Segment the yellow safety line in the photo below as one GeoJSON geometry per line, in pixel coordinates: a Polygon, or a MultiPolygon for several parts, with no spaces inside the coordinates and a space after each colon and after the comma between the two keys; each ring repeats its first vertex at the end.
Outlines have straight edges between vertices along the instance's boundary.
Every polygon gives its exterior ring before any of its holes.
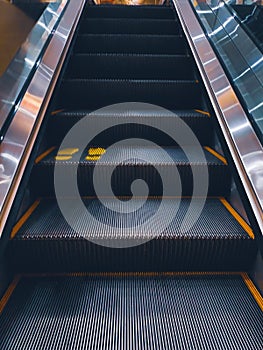
{"type": "Polygon", "coordinates": [[[250,238],[254,239],[255,237],[253,232],[251,228],[247,223],[233,207],[228,203],[226,199],[222,198],[219,199],[226,208],[239,223],[248,234],[250,238]]]}
{"type": "Polygon", "coordinates": [[[68,155],[69,156],[62,156],[58,155],[53,158],[57,161],[66,161],[72,159],[72,156],[68,155]]]}
{"type": "Polygon", "coordinates": [[[256,287],[247,274],[248,273],[242,273],[241,275],[246,285],[250,291],[260,308],[263,312],[263,298],[261,294],[259,292],[256,287]]]}
{"type": "Polygon", "coordinates": [[[54,146],[50,148],[36,158],[35,163],[36,164],[38,163],[49,154],[57,147],[54,146]]]}
{"type": "Polygon", "coordinates": [[[15,289],[19,282],[21,278],[20,274],[19,276],[18,274],[11,283],[0,301],[0,314],[1,314],[7,303],[15,289]]]}
{"type": "Polygon", "coordinates": [[[54,111],[53,112],[52,110],[51,115],[55,115],[59,113],[64,111],[64,109],[59,109],[54,111]]]}
{"type": "Polygon", "coordinates": [[[203,111],[204,110],[195,109],[196,112],[206,115],[210,117],[211,116],[209,112],[203,111]]]}
{"type": "Polygon", "coordinates": [[[32,205],[25,213],[16,224],[13,228],[11,234],[11,239],[13,239],[16,235],[19,230],[28,219],[30,216],[34,211],[36,209],[40,202],[40,200],[36,200],[32,205]]]}
{"type": "Polygon", "coordinates": [[[226,165],[227,165],[227,162],[225,158],[217,152],[211,148],[207,146],[203,147],[209,152],[219,159],[220,160],[226,165]]]}

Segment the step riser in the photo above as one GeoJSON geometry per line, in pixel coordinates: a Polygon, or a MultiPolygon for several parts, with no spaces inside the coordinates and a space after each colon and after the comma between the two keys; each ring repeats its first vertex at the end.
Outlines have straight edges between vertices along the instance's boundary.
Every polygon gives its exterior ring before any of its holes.
{"type": "Polygon", "coordinates": [[[127,6],[121,7],[117,5],[113,6],[105,6],[102,5],[98,6],[87,7],[85,11],[85,17],[88,18],[134,18],[138,18],[172,19],[175,17],[175,12],[170,8],[162,7],[158,6],[154,7],[150,6],[127,6]]]}
{"type": "MultiPolygon", "coordinates": [[[[132,142],[133,138],[137,140],[133,145],[140,145],[140,141],[138,144],[138,139],[149,140],[161,146],[176,146],[175,140],[171,139],[168,135],[161,132],[160,130],[165,126],[166,130],[177,130],[179,134],[182,126],[182,121],[189,126],[199,141],[201,145],[205,146],[211,144],[212,140],[212,127],[210,118],[205,116],[199,117],[181,117],[177,123],[176,117],[171,120],[171,118],[159,117],[151,118],[143,117],[143,113],[140,117],[136,118],[127,117],[126,121],[122,119],[122,125],[119,125],[120,119],[108,116],[104,119],[102,116],[98,117],[100,125],[103,125],[105,119],[105,126],[110,121],[113,125],[118,125],[98,136],[93,139],[93,145],[106,148],[116,142],[122,140],[128,139],[132,142]],[[155,127],[146,127],[149,124],[155,127]]],[[[67,133],[77,122],[81,120],[82,116],[80,115],[61,116],[52,116],[50,120],[47,133],[48,133],[51,147],[53,144],[59,145],[67,133]]],[[[192,145],[191,140],[184,139],[186,145],[192,145]]],[[[87,128],[91,122],[89,118],[88,121],[87,128]]]]}
{"type": "Polygon", "coordinates": [[[176,35],[180,34],[179,24],[173,20],[151,20],[129,19],[89,19],[81,22],[80,28],[80,33],[82,34],[86,33],[95,34],[147,34],[170,35],[176,35]]]}
{"type": "Polygon", "coordinates": [[[132,56],[116,55],[112,56],[108,55],[77,55],[72,58],[68,66],[67,75],[68,78],[97,79],[101,78],[116,79],[167,79],[172,80],[187,79],[191,80],[195,79],[195,70],[192,59],[189,57],[184,56],[180,57],[150,56],[132,56]]]}
{"type": "Polygon", "coordinates": [[[152,81],[98,80],[67,80],[63,82],[59,93],[58,108],[81,109],[95,109],[109,105],[125,102],[142,102],[149,103],[172,109],[199,109],[201,110],[205,108],[200,84],[190,81],[186,82],[166,81],[168,82],[152,81]]]}
{"type": "MultiPolygon", "coordinates": [[[[152,166],[147,165],[141,166],[130,166],[119,166],[115,168],[111,178],[111,186],[112,190],[116,196],[131,196],[131,185],[134,180],[142,179],[148,184],[150,196],[163,196],[163,187],[161,178],[157,170],[152,166]]],[[[166,175],[169,180],[169,186],[177,186],[174,177],[175,168],[177,168],[180,176],[182,189],[182,195],[187,196],[191,196],[193,192],[193,187],[192,168],[199,175],[199,179],[204,178],[206,169],[204,165],[180,165],[174,166],[159,166],[166,175]]],[[[209,178],[209,183],[208,196],[225,196],[229,194],[230,182],[230,177],[225,166],[208,166],[209,178]]],[[[34,177],[36,180],[42,178],[40,189],[38,180],[35,186],[40,196],[47,196],[54,195],[54,181],[53,177],[54,171],[54,166],[43,163],[36,165],[34,177]]],[[[93,185],[93,173],[94,165],[87,163],[80,163],[78,171],[78,183],[79,191],[82,196],[96,196],[93,185]]],[[[74,168],[63,162],[57,164],[57,174],[60,174],[62,180],[66,172],[69,178],[74,179],[74,168]]],[[[101,165],[96,180],[101,184],[105,183],[105,179],[109,179],[112,167],[101,165]]],[[[65,196],[72,196],[70,189],[65,188],[64,193],[65,196]]],[[[108,193],[102,193],[102,195],[108,195],[108,193]]],[[[172,197],[175,193],[169,193],[172,197]]]]}
{"type": "Polygon", "coordinates": [[[114,249],[100,246],[92,243],[87,240],[63,240],[15,241],[11,242],[10,253],[10,257],[15,269],[19,271],[71,272],[78,271],[129,271],[133,272],[138,271],[207,271],[231,271],[247,269],[252,263],[255,251],[255,247],[252,241],[249,243],[244,240],[223,241],[213,240],[170,240],[167,239],[163,240],[153,240],[137,247],[121,249],[114,249]],[[16,259],[12,259],[15,255],[16,259]]]}
{"type": "Polygon", "coordinates": [[[126,35],[122,36],[118,35],[83,35],[78,38],[74,47],[74,52],[79,53],[101,53],[105,52],[110,53],[123,53],[146,54],[185,54],[187,50],[185,42],[182,37],[176,36],[157,36],[151,35],[147,36],[139,35],[126,35]]]}

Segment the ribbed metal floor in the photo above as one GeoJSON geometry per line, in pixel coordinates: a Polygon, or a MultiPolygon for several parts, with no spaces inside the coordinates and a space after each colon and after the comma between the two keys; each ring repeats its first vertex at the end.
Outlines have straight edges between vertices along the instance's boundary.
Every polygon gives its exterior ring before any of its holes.
{"type": "Polygon", "coordinates": [[[0,329],[1,349],[8,350],[51,349],[118,349],[122,350],[149,349],[165,350],[170,349],[236,349],[261,350],[263,346],[262,330],[263,324],[263,314],[240,275],[191,275],[173,276],[159,274],[151,276],[135,275],[114,275],[67,277],[22,278],[22,279],[0,317],[0,329]]]}

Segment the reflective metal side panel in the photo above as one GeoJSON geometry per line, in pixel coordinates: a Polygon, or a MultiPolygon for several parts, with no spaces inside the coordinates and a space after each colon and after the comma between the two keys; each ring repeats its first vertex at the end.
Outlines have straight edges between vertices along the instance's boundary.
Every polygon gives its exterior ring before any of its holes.
{"type": "Polygon", "coordinates": [[[54,34],[34,76],[8,129],[4,139],[0,147],[0,210],[1,214],[0,229],[0,236],[1,236],[25,169],[28,160],[35,141],[51,96],[63,62],[68,50],[73,35],[77,25],[86,0],[75,0],[70,2],[54,34]]]}
{"type": "Polygon", "coordinates": [[[188,41],[193,53],[208,92],[221,128],[232,157],[237,168],[242,182],[254,212],[259,228],[263,233],[263,148],[235,93],[197,19],[189,2],[185,0],[173,0],[176,9],[188,41]]]}

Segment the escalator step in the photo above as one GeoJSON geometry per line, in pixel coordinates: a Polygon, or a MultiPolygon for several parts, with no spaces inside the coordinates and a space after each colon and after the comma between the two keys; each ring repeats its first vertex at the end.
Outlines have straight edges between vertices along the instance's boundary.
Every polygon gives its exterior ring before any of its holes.
{"type": "Polygon", "coordinates": [[[77,228],[69,225],[61,212],[55,199],[42,199],[34,205],[34,211],[30,209],[20,220],[12,232],[13,238],[10,242],[9,253],[12,264],[17,271],[160,271],[241,270],[250,266],[255,256],[256,249],[252,231],[234,217],[219,198],[193,199],[193,207],[190,211],[190,198],[174,198],[168,199],[148,198],[146,202],[139,199],[127,202],[121,200],[105,198],[105,206],[97,199],[82,198],[80,202],[74,199],[63,199],[63,206],[77,228]],[[161,206],[166,213],[173,213],[171,220],[165,224],[166,228],[161,225],[157,212],[161,206]],[[192,218],[199,210],[201,212],[193,226],[182,232],[182,223],[185,218],[192,218]],[[179,205],[178,211],[174,214],[174,208],[179,205]],[[93,218],[88,219],[86,210],[93,218]],[[87,208],[82,211],[83,204],[87,208]],[[116,247],[126,247],[120,250],[116,247]],[[99,223],[103,224],[102,228],[99,223]]]}
{"type": "Polygon", "coordinates": [[[129,350],[150,348],[163,350],[172,349],[214,349],[223,350],[228,349],[261,350],[263,346],[262,337],[263,320],[262,298],[256,302],[257,290],[250,290],[246,284],[249,279],[245,274],[151,274],[103,274],[48,276],[25,276],[20,279],[0,318],[0,333],[2,348],[6,350],[21,349],[112,349],[129,350]]]}
{"type": "Polygon", "coordinates": [[[171,109],[197,109],[202,110],[204,106],[203,96],[200,84],[196,81],[188,80],[181,80],[177,81],[171,80],[131,80],[97,79],[68,79],[63,81],[59,92],[57,108],[76,109],[94,109],[118,103],[127,102],[141,102],[150,103],[171,109]]]}
{"type": "Polygon", "coordinates": [[[171,7],[161,6],[133,6],[103,5],[98,6],[88,6],[85,10],[85,16],[88,18],[136,18],[169,19],[175,19],[175,11],[171,7]]]}
{"type": "Polygon", "coordinates": [[[94,19],[90,18],[85,20],[83,20],[80,25],[80,33],[84,33],[111,34],[141,34],[178,35],[180,32],[178,22],[174,20],[158,19],[142,19],[138,18],[134,19],[130,18],[104,18],[94,19]]]}
{"type": "MultiPolygon", "coordinates": [[[[194,148],[190,146],[184,148],[184,151],[178,147],[162,148],[164,149],[142,146],[126,146],[118,147],[114,146],[98,159],[89,156],[89,147],[81,155],[81,151],[77,152],[69,157],[58,159],[56,161],[57,149],[54,150],[35,165],[34,177],[36,182],[36,187],[39,188],[39,179],[41,179],[40,195],[49,195],[53,193],[54,181],[54,165],[63,179],[65,172],[69,176],[73,178],[74,170],[77,163],[78,165],[78,184],[81,195],[86,196],[95,195],[93,184],[93,172],[95,165],[99,166],[99,173],[96,178],[99,183],[104,184],[107,178],[111,179],[111,186],[115,195],[120,196],[131,196],[131,183],[137,179],[143,179],[147,184],[149,188],[149,195],[154,196],[159,196],[163,194],[163,186],[161,177],[158,171],[163,171],[170,186],[178,186],[175,177],[175,171],[178,171],[180,176],[183,195],[188,196],[192,195],[193,191],[193,170],[199,177],[194,181],[200,181],[208,169],[209,179],[208,194],[211,196],[219,196],[229,194],[230,184],[230,175],[228,167],[225,163],[207,150],[203,148],[205,161],[202,159],[202,155],[194,148]],[[110,178],[110,173],[114,170],[110,178]],[[170,156],[168,160],[166,156],[170,156]],[[187,158],[191,158],[191,162],[187,158]]],[[[71,193],[65,188],[64,195],[71,195],[71,193]]],[[[78,145],[70,145],[70,147],[77,147],[78,150],[78,145]]]]}
{"type": "Polygon", "coordinates": [[[193,80],[195,76],[194,62],[190,56],[180,55],[158,55],[112,54],[77,54],[72,57],[67,68],[67,78],[97,79],[95,78],[104,79],[102,78],[112,79],[157,79],[164,80],[168,79],[173,80],[178,80],[182,79],[187,80],[193,80]]]}
{"type": "Polygon", "coordinates": [[[116,53],[161,54],[186,54],[186,42],[182,36],[162,35],[155,35],[125,34],[121,35],[115,34],[87,34],[83,35],[79,35],[74,46],[74,52],[83,53],[116,53]]]}
{"type": "MultiPolygon", "coordinates": [[[[79,121],[88,115],[86,127],[89,127],[91,123],[96,123],[102,126],[105,125],[104,129],[108,128],[108,123],[115,125],[115,127],[111,128],[108,133],[103,133],[103,138],[99,137],[94,139],[94,144],[106,147],[122,139],[129,139],[136,138],[147,139],[157,143],[162,146],[175,146],[175,141],[159,130],[176,130],[179,134],[184,132],[182,128],[184,123],[189,126],[202,145],[209,145],[212,141],[212,128],[210,115],[207,111],[189,110],[178,110],[171,112],[167,110],[141,104],[140,106],[134,105],[125,108],[101,110],[97,112],[81,111],[70,111],[54,112],[49,120],[48,133],[50,142],[54,144],[59,144],[68,131],[79,121]]],[[[186,145],[191,145],[190,141],[185,138],[184,141],[186,145]]],[[[184,144],[180,143],[181,147],[184,144]]]]}

